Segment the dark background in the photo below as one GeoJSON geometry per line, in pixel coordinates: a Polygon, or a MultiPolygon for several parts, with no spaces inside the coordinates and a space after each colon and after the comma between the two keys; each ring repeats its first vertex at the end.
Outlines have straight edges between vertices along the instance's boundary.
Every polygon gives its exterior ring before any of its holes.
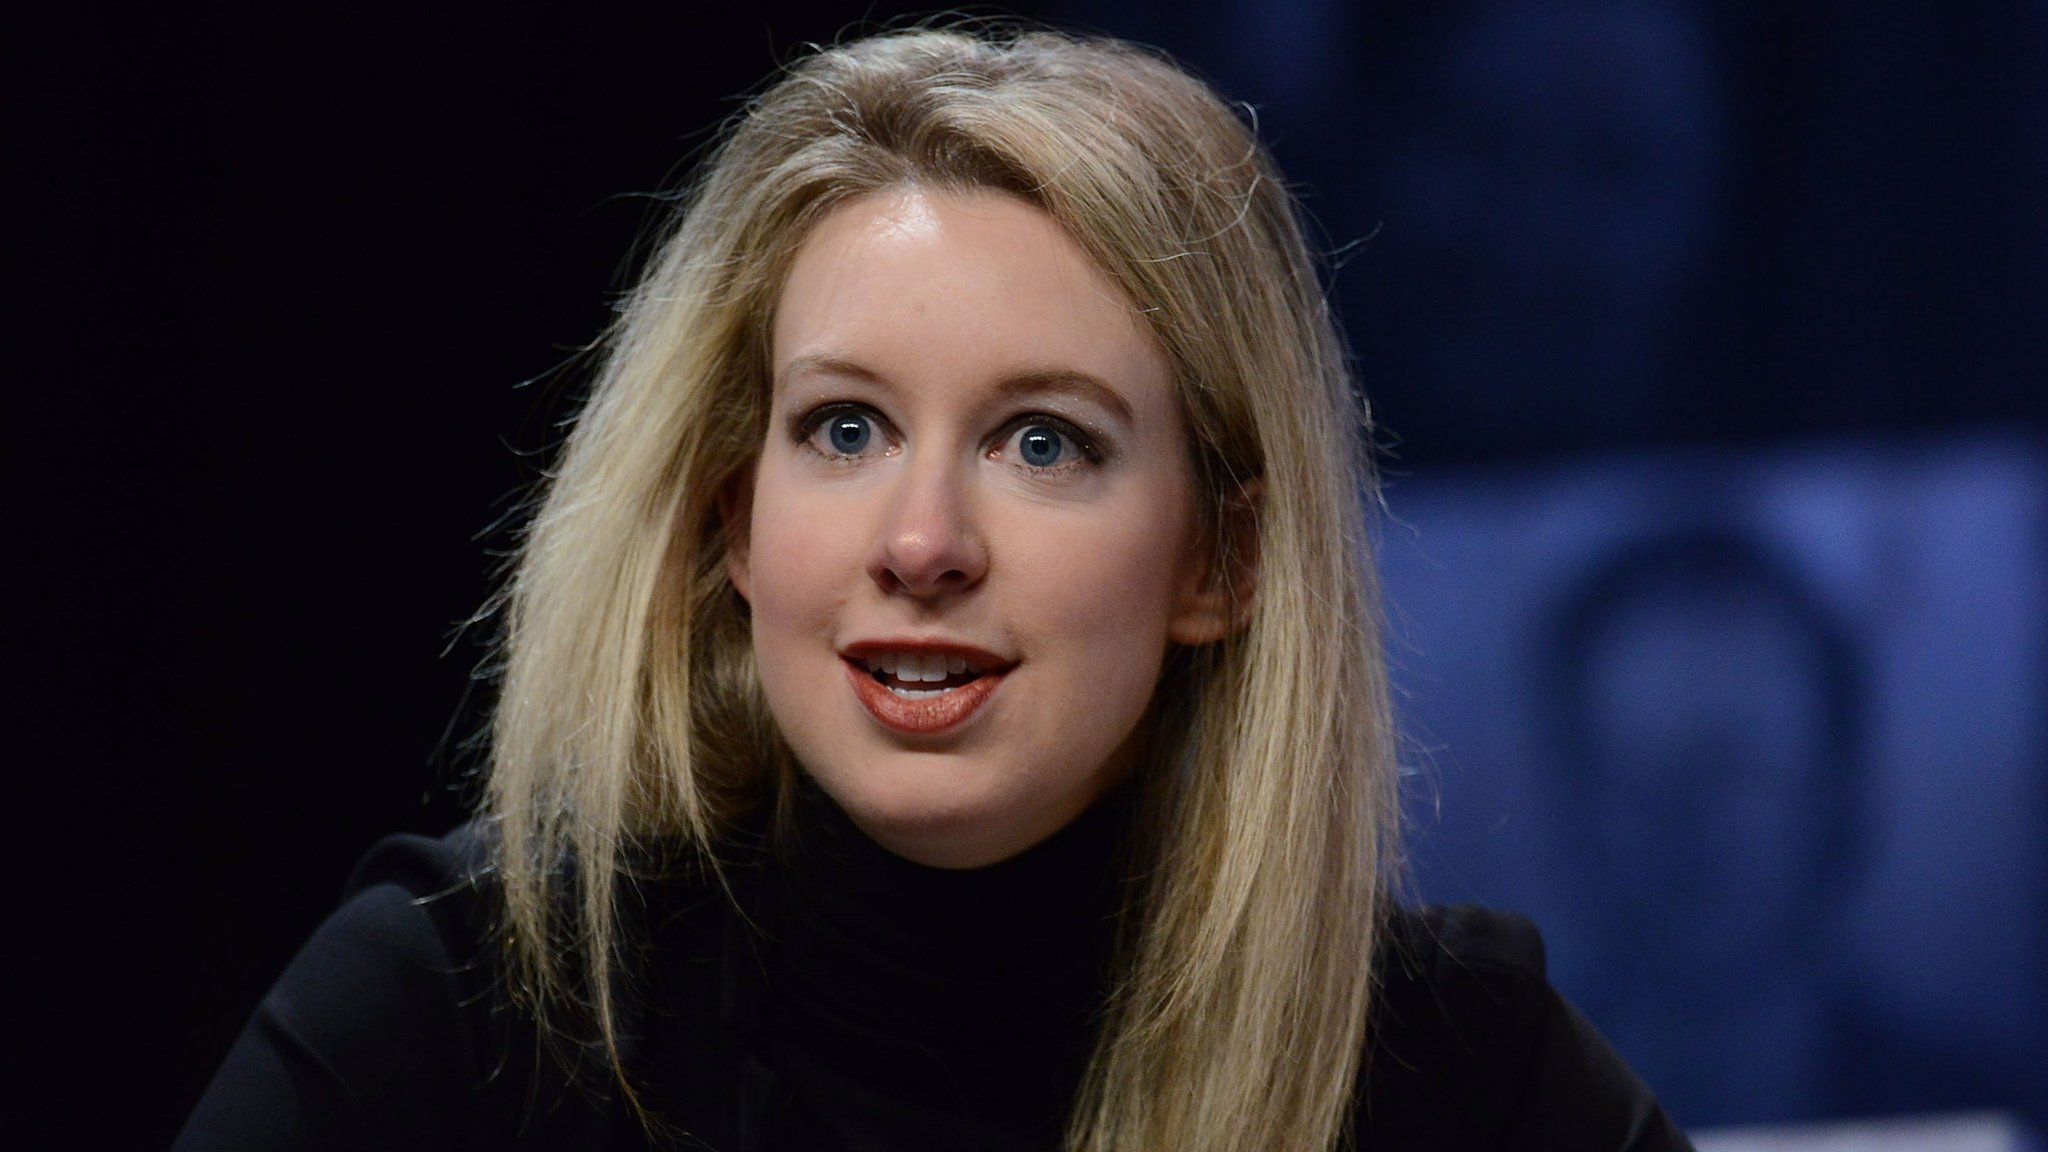
{"type": "MultiPolygon", "coordinates": [[[[1046,6],[1035,14],[1164,45],[1246,102],[1315,216],[1388,453],[1387,575],[1412,764],[1418,894],[1534,910],[1552,942],[1553,971],[1691,1126],[1994,1107],[2048,1120],[2048,762],[2043,717],[2048,273],[2048,13],[2037,3],[1918,6],[1644,0],[1543,4],[1292,2],[1046,6]]],[[[779,61],[896,11],[788,3],[573,13],[560,7],[130,11],[88,4],[17,11],[0,46],[8,568],[23,587],[8,615],[12,884],[5,1115],[38,1143],[89,1126],[109,1147],[166,1143],[267,983],[335,901],[350,863],[381,833],[444,830],[461,817],[482,630],[459,627],[481,603],[516,500],[541,475],[582,378],[577,368],[689,155],[779,61]]]]}

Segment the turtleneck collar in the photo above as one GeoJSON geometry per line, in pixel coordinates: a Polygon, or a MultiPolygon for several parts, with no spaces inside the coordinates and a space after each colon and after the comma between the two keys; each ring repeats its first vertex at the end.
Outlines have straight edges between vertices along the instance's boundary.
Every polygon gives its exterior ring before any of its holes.
{"type": "Polygon", "coordinates": [[[1033,1034],[1070,1027],[1067,1015],[1092,1012],[1106,974],[1123,890],[1118,867],[1129,821],[1128,797],[1120,792],[1108,796],[1047,840],[1008,860],[978,869],[939,869],[904,860],[874,842],[815,783],[799,785],[791,837],[775,870],[782,899],[778,930],[792,971],[816,979],[809,991],[863,1017],[874,1011],[933,1042],[944,1042],[966,1027],[985,1035],[991,1027],[1033,1034]]]}
{"type": "Polygon", "coordinates": [[[1131,807],[1127,793],[1113,793],[1050,838],[1014,858],[977,870],[945,870],[914,864],[877,845],[823,792],[807,782],[799,788],[789,836],[765,861],[762,919],[769,990],[766,1043],[772,1059],[831,1124],[858,1125],[859,1117],[905,1108],[922,1115],[978,1116],[999,1130],[1055,1141],[1097,1033],[1125,890],[1121,866],[1131,807]]]}

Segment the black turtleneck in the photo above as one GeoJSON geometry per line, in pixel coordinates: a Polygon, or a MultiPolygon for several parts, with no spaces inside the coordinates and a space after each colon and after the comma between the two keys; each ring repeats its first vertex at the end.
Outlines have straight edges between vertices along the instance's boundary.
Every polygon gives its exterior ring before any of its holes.
{"type": "Polygon", "coordinates": [[[1117,863],[1129,813],[1124,797],[1111,797],[1050,838],[1016,857],[978,870],[947,870],[913,864],[876,845],[823,793],[807,786],[796,803],[796,834],[764,876],[767,994],[760,1055],[787,1083],[793,1108],[786,1124],[816,1127],[800,1147],[956,1147],[994,1150],[1055,1148],[1095,1037],[1123,894],[1117,863]]]}
{"type": "MultiPolygon", "coordinates": [[[[741,1152],[956,1149],[983,1152],[1055,1150],[1093,1041],[1115,939],[1129,801],[1114,796],[1039,846],[992,868],[947,872],[902,861],[868,839],[827,797],[805,790],[779,852],[732,868],[730,892],[702,876],[636,889],[628,910],[644,919],[621,1051],[644,1106],[672,1138],[663,1147],[741,1152]]],[[[509,1001],[493,934],[498,909],[475,828],[440,838],[392,837],[358,866],[344,906],[318,930],[258,1008],[183,1130],[174,1149],[623,1150],[649,1147],[641,1120],[591,1048],[553,1042],[509,1001]]],[[[1540,938],[1519,918],[1467,908],[1392,915],[1378,950],[1374,1008],[1354,1130],[1358,1149],[1658,1151],[1690,1147],[1606,1043],[1543,979],[1540,938]]]]}

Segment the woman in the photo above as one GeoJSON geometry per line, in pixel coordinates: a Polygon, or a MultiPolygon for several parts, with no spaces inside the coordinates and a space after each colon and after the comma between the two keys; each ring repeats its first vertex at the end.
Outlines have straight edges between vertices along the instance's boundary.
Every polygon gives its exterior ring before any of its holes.
{"type": "Polygon", "coordinates": [[[1540,944],[1520,921],[1470,911],[1426,916],[1393,908],[1394,761],[1364,534],[1364,418],[1290,198],[1264,150],[1216,95],[1157,56],[1117,42],[920,29],[817,52],[750,105],[703,168],[679,222],[631,299],[505,590],[504,678],[481,821],[443,841],[388,841],[358,870],[354,892],[265,1001],[180,1139],[183,1147],[331,1142],[388,1147],[531,1147],[1261,1149],[1360,1147],[1684,1147],[1645,1092],[1541,979],[1540,944]]]}

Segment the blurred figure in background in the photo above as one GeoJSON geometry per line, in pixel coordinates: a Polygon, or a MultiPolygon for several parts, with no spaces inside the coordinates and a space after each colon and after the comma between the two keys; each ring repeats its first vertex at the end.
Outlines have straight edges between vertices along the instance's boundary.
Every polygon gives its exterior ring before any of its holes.
{"type": "Polygon", "coordinates": [[[1553,619],[1556,799],[1573,807],[1557,816],[1565,837],[1557,867],[1576,881],[1602,927],[1592,947],[1593,1013],[1636,1054],[1649,1078],[1691,1116],[1731,1116],[1753,1107],[1788,1115],[1826,1093],[1831,1025],[1826,959],[1839,944],[1839,899],[1851,882],[1859,825],[1854,809],[1855,663],[1840,629],[1792,574],[1740,534],[1707,532],[1642,541],[1590,570],[1553,619]]]}
{"type": "Polygon", "coordinates": [[[1725,162],[1722,115],[1706,36],[1691,6],[1662,0],[1608,0],[1565,6],[1514,3],[1471,7],[1415,60],[1400,62],[1413,115],[1397,117],[1381,165],[1387,268],[1367,284],[1378,326],[1394,332],[1372,374],[1425,394],[1401,436],[1441,438],[1451,422],[1466,445],[1491,452],[1526,444],[1532,431],[1563,422],[1602,443],[1673,423],[1674,348],[1699,265],[1716,243],[1725,162]]]}

